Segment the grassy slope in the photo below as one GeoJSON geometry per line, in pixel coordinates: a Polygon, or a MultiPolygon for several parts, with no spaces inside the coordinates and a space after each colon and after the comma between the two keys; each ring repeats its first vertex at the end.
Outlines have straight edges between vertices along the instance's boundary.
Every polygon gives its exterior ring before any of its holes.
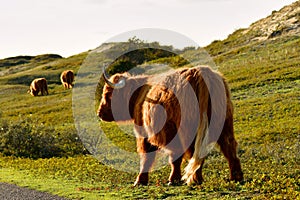
{"type": "MultiPolygon", "coordinates": [[[[300,36],[287,36],[272,40],[251,43],[226,49],[219,52],[221,47],[219,41],[212,44],[206,48],[213,56],[220,70],[226,77],[232,90],[232,94],[235,107],[235,131],[239,144],[239,153],[245,175],[245,181],[241,183],[228,182],[228,169],[226,161],[217,151],[212,152],[205,164],[204,171],[205,182],[200,186],[189,187],[185,186],[175,187],[168,187],[164,185],[169,173],[169,166],[152,174],[150,186],[137,188],[131,188],[135,175],[117,171],[101,164],[90,156],[83,156],[64,158],[40,159],[36,160],[6,157],[0,157],[1,174],[0,181],[12,182],[21,185],[52,192],[66,197],[91,199],[100,198],[170,198],[174,199],[191,198],[215,198],[219,199],[244,198],[264,199],[279,198],[295,199],[300,197],[300,162],[299,158],[300,108],[299,102],[300,90],[300,36]]],[[[59,129],[67,129],[73,126],[73,122],[71,106],[71,91],[63,89],[59,82],[59,74],[64,69],[70,68],[76,71],[79,67],[86,54],[82,54],[66,59],[62,59],[21,71],[0,77],[0,101],[1,117],[7,120],[13,120],[29,117],[34,118],[48,126],[54,126],[59,129]],[[46,76],[49,81],[50,95],[43,97],[31,97],[26,91],[31,79],[39,76],[46,76]]],[[[241,32],[237,31],[226,40],[221,42],[235,41],[241,32]]],[[[110,135],[111,139],[124,146],[124,141],[118,136],[110,135]]],[[[118,132],[117,128],[111,124],[106,124],[105,127],[113,132],[118,132]]],[[[132,144],[132,150],[136,148],[132,144]]],[[[124,135],[123,139],[127,140],[124,135]]]]}
{"type": "MultiPolygon", "coordinates": [[[[60,122],[68,123],[72,123],[72,112],[69,112],[71,108],[71,90],[64,90],[60,82],[60,73],[66,69],[72,69],[76,72],[87,54],[83,53],[69,58],[57,60],[33,67],[32,68],[0,77],[0,89],[1,97],[0,101],[1,105],[1,111],[2,117],[4,117],[8,120],[15,120],[21,117],[26,117],[30,116],[36,119],[42,123],[55,124],[60,124],[60,122]],[[26,92],[32,80],[39,77],[43,77],[47,78],[50,96],[39,96],[34,98],[27,94],[26,92]]],[[[22,68],[23,64],[19,66],[15,66],[14,68],[22,68]]]]}

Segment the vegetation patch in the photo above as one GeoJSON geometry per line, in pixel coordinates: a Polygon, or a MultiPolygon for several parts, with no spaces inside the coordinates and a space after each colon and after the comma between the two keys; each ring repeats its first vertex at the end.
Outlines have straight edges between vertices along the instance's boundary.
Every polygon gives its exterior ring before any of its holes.
{"type": "MultiPolygon", "coordinates": [[[[88,153],[82,145],[76,133],[72,110],[72,90],[64,90],[59,80],[60,73],[66,69],[71,69],[77,72],[88,53],[87,52],[67,58],[61,58],[37,64],[30,68],[24,67],[25,63],[14,64],[10,67],[1,67],[0,72],[14,68],[14,73],[3,73],[0,77],[0,111],[0,164],[1,172],[0,181],[14,183],[19,185],[47,191],[73,199],[121,199],[125,198],[136,199],[300,199],[300,171],[299,167],[300,137],[300,108],[299,103],[300,89],[300,39],[299,35],[275,37],[271,40],[246,42],[257,33],[251,32],[245,34],[245,30],[238,30],[225,40],[214,42],[205,49],[213,58],[219,69],[227,79],[232,92],[232,97],[235,109],[234,116],[234,124],[235,134],[239,144],[238,153],[240,157],[245,178],[243,182],[237,183],[229,181],[229,171],[227,162],[217,149],[210,153],[205,163],[203,170],[205,182],[198,186],[166,186],[170,170],[170,166],[165,166],[158,170],[151,173],[149,186],[137,187],[132,187],[137,174],[118,170],[103,164],[88,153]],[[26,93],[30,82],[35,77],[46,77],[49,81],[49,95],[33,97],[26,93]]],[[[144,65],[168,62],[186,66],[185,60],[180,57],[150,50],[131,53],[113,63],[111,70],[117,69],[121,66],[127,66],[126,70],[138,64],[144,65]],[[141,56],[143,62],[139,61],[141,56]]],[[[135,140],[131,125],[99,122],[99,124],[113,143],[126,151],[135,152],[135,140]]],[[[201,49],[187,49],[182,53],[183,57],[202,54],[201,49]]],[[[112,152],[106,152],[113,158],[118,157],[112,152]]]]}

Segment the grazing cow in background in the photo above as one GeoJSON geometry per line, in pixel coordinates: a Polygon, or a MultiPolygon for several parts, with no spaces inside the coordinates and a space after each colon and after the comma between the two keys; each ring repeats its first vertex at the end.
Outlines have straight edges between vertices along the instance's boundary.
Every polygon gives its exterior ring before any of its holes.
{"type": "Polygon", "coordinates": [[[105,80],[102,97],[97,113],[100,118],[105,121],[117,121],[134,120],[135,132],[137,140],[137,150],[140,156],[140,172],[134,184],[135,185],[144,185],[148,184],[148,174],[153,164],[157,150],[162,149],[168,153],[171,167],[171,172],[169,178],[169,184],[177,184],[184,180],[188,185],[193,184],[201,184],[203,180],[202,175],[202,169],[208,146],[215,143],[208,142],[211,140],[219,145],[222,152],[228,161],[230,170],[230,179],[236,181],[241,181],[243,177],[239,158],[237,156],[237,143],[234,137],[233,126],[233,106],[230,97],[230,92],[227,84],[221,74],[212,70],[208,67],[201,66],[187,69],[182,69],[162,75],[150,76],[132,76],[128,73],[116,74],[109,78],[104,69],[103,76],[105,80]],[[181,164],[183,159],[190,161],[185,169],[184,177],[181,174],[181,164]],[[220,127],[219,134],[214,133],[213,123],[220,127]],[[219,122],[215,118],[219,115],[223,115],[223,121],[219,122]],[[220,101],[222,94],[224,101],[220,101]],[[191,100],[193,95],[195,100],[191,100]]]}
{"type": "Polygon", "coordinates": [[[69,89],[73,87],[74,75],[74,74],[72,70],[66,70],[67,71],[63,71],[61,74],[60,78],[63,85],[65,89],[69,89]]]}
{"type": "Polygon", "coordinates": [[[36,78],[38,79],[34,79],[31,83],[29,90],[27,92],[33,96],[37,96],[40,91],[41,93],[41,95],[49,94],[48,92],[48,88],[46,79],[44,78],[36,78]]]}

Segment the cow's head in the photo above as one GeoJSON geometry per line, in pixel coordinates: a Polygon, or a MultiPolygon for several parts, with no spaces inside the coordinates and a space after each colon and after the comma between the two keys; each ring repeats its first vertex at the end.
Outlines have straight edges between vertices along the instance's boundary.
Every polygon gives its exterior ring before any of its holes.
{"type": "Polygon", "coordinates": [[[107,73],[104,69],[103,72],[103,77],[105,81],[105,86],[104,84],[102,96],[99,107],[97,113],[100,118],[105,121],[123,121],[128,120],[130,119],[130,115],[128,113],[128,108],[125,106],[128,105],[128,104],[130,96],[130,84],[127,83],[128,78],[128,74],[127,73],[121,74],[116,74],[111,77],[109,77],[107,73]]]}
{"type": "Polygon", "coordinates": [[[30,87],[27,91],[27,93],[33,96],[37,96],[38,92],[32,88],[30,87]]]}

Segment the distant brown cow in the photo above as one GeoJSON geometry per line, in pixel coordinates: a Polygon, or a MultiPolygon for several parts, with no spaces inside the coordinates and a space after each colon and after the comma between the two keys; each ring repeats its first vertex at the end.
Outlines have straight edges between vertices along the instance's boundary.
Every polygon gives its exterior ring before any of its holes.
{"type": "Polygon", "coordinates": [[[67,71],[63,71],[60,78],[63,85],[65,89],[69,89],[73,87],[74,75],[73,71],[71,70],[65,70],[67,71]]]}
{"type": "Polygon", "coordinates": [[[220,146],[220,149],[228,161],[230,170],[230,180],[241,181],[243,177],[239,158],[237,156],[237,143],[234,137],[233,126],[233,106],[230,97],[230,92],[227,84],[221,74],[212,70],[208,67],[196,67],[188,69],[181,69],[174,72],[153,76],[132,76],[127,73],[113,75],[110,79],[104,70],[103,74],[106,83],[103,89],[102,97],[97,114],[103,121],[123,121],[133,119],[135,126],[135,131],[137,139],[137,149],[140,156],[140,172],[136,180],[135,185],[144,185],[148,183],[149,172],[153,164],[157,150],[162,149],[168,153],[171,167],[171,172],[169,178],[169,184],[179,183],[181,179],[185,180],[187,184],[199,184],[203,181],[202,174],[202,169],[204,161],[209,149],[216,143],[220,146]],[[181,164],[183,159],[189,160],[183,178],[181,175],[181,164]]]}
{"type": "Polygon", "coordinates": [[[32,95],[33,96],[37,96],[40,91],[41,93],[41,95],[49,94],[48,91],[47,82],[45,78],[38,78],[33,80],[28,91],[28,93],[32,95]]]}

